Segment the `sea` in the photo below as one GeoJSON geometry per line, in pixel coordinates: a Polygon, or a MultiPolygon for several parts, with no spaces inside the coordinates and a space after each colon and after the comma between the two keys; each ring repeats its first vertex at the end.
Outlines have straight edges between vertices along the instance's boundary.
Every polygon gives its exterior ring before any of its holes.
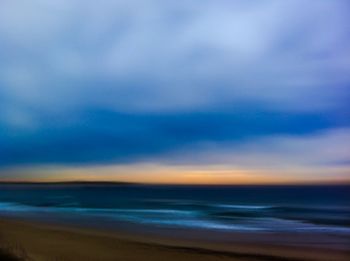
{"type": "Polygon", "coordinates": [[[80,220],[86,223],[99,224],[118,222],[126,222],[130,224],[146,225],[162,228],[168,228],[214,230],[218,232],[261,232],[278,233],[282,232],[297,233],[307,232],[343,235],[350,235],[350,185],[257,186],[210,186],[168,185],[116,184],[90,184],[0,184],[0,216],[26,218],[74,220],[80,220]]]}

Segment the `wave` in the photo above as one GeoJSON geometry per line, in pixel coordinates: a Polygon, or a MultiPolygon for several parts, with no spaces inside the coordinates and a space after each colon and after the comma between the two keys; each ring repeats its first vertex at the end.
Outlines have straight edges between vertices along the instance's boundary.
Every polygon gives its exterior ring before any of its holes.
{"type": "Polygon", "coordinates": [[[172,227],[216,230],[225,231],[278,231],[301,232],[344,233],[350,234],[350,229],[345,222],[348,222],[345,208],[342,213],[338,208],[334,213],[324,209],[317,209],[315,212],[303,210],[304,208],[273,206],[243,205],[215,204],[206,204],[197,202],[196,207],[188,209],[170,208],[171,206],[167,204],[167,208],[94,208],[78,207],[73,204],[52,206],[28,205],[11,202],[0,202],[0,213],[14,215],[31,215],[36,214],[42,218],[47,214],[58,217],[62,215],[69,217],[90,218],[96,218],[101,222],[106,219],[120,221],[124,221],[161,226],[172,227]]]}
{"type": "Polygon", "coordinates": [[[213,206],[219,208],[231,209],[238,210],[264,210],[273,208],[273,206],[269,206],[251,205],[240,205],[222,204],[215,204],[211,206],[213,206]]]}
{"type": "Polygon", "coordinates": [[[24,205],[14,203],[10,202],[0,202],[0,210],[3,211],[20,211],[18,212],[24,211],[28,211],[32,210],[32,207],[24,205]]]}

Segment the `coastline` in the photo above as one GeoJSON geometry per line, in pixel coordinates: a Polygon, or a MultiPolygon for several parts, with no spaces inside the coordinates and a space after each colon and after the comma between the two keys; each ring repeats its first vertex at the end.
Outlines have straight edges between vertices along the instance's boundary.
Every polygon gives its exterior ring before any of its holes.
{"type": "Polygon", "coordinates": [[[27,260],[142,260],[165,260],[169,261],[176,260],[205,260],[209,261],[224,260],[273,260],[277,261],[322,260],[348,260],[350,252],[345,243],[348,238],[340,240],[345,244],[337,244],[338,238],[328,237],[324,235],[315,236],[311,235],[248,233],[231,233],[221,238],[214,233],[206,231],[162,231],[149,229],[143,229],[137,226],[130,230],[121,224],[124,229],[102,229],[51,222],[45,222],[5,217],[0,217],[0,247],[16,246],[27,256],[27,260]]]}

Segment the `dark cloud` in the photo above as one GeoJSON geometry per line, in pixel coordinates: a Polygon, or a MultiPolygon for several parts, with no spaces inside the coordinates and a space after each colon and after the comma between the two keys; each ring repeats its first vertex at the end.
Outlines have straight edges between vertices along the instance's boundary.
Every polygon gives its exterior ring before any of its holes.
{"type": "Polygon", "coordinates": [[[164,153],[174,152],[190,145],[196,146],[205,142],[214,142],[220,144],[242,144],[260,137],[278,135],[308,135],[339,126],[339,121],[325,115],[292,113],[283,113],[247,108],[243,108],[230,112],[207,112],[148,114],[128,114],[96,109],[82,112],[71,115],[64,119],[62,115],[41,116],[40,121],[42,126],[32,130],[16,128],[7,128],[3,125],[1,126],[0,155],[0,166],[27,164],[38,164],[42,163],[51,164],[90,164],[124,162],[135,162],[159,156],[164,153]]]}

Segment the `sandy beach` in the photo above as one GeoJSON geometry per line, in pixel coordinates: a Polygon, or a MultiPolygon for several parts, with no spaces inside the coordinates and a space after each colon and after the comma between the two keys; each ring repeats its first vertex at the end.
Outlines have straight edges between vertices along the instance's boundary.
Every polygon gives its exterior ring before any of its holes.
{"type": "MultiPolygon", "coordinates": [[[[343,246],[328,244],[326,239],[324,245],[314,245],[303,242],[303,246],[298,246],[294,244],[280,243],[278,236],[270,235],[250,235],[246,236],[236,235],[230,235],[231,241],[224,242],[210,241],[210,233],[202,240],[195,240],[194,237],[186,239],[157,236],[147,236],[147,234],[136,234],[123,232],[76,228],[69,226],[37,223],[33,221],[13,220],[6,218],[0,218],[0,247],[10,253],[19,256],[23,260],[33,260],[37,261],[46,260],[135,260],[202,260],[206,261],[227,260],[333,260],[347,260],[350,256],[350,251],[343,246]]],[[[293,242],[293,238],[292,239],[285,242],[293,242]]],[[[318,238],[319,243],[323,240],[318,238]]],[[[289,237],[285,234],[284,238],[289,237]]]]}

